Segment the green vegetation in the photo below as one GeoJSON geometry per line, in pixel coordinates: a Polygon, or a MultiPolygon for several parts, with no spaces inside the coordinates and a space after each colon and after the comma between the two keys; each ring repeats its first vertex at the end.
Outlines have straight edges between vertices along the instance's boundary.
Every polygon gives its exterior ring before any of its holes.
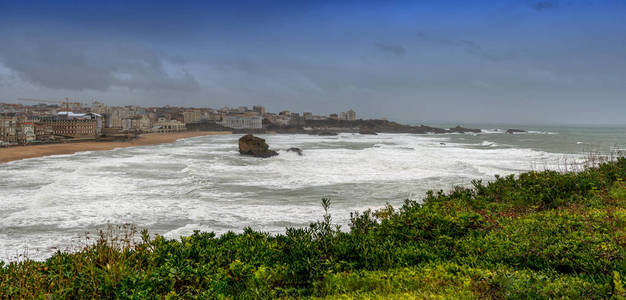
{"type": "MultiPolygon", "coordinates": [[[[329,214],[307,228],[290,228],[283,234],[275,236],[247,229],[242,234],[228,233],[217,238],[213,233],[197,233],[179,240],[167,240],[161,237],[150,238],[144,231],[142,241],[134,245],[130,236],[103,235],[97,243],[76,253],[58,253],[44,262],[26,261],[0,265],[0,295],[6,298],[170,298],[249,299],[277,298],[398,299],[429,298],[577,298],[590,299],[603,298],[626,299],[626,159],[621,159],[576,173],[530,172],[517,176],[498,177],[491,183],[473,182],[473,188],[456,188],[449,193],[429,192],[422,203],[409,201],[397,210],[389,206],[376,212],[368,211],[353,214],[350,228],[345,232],[333,225],[329,214]]],[[[328,208],[329,200],[324,198],[323,205],[328,208]]]]}

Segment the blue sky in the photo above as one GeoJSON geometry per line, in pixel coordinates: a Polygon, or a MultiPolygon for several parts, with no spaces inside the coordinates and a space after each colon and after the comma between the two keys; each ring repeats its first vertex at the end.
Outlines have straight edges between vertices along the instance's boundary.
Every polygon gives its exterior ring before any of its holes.
{"type": "Polygon", "coordinates": [[[354,108],[361,117],[385,117],[406,122],[517,123],[626,124],[626,0],[588,1],[537,1],[515,0],[490,1],[231,1],[202,3],[198,1],[0,1],[0,101],[11,102],[20,97],[51,99],[68,97],[89,101],[95,99],[111,104],[210,106],[215,107],[263,104],[270,110],[312,111],[325,114],[354,108]]]}

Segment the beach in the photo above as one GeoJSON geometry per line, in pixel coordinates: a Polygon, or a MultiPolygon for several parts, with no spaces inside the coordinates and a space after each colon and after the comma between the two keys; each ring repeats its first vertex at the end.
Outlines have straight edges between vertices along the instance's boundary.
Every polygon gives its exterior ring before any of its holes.
{"type": "Polygon", "coordinates": [[[141,134],[138,138],[127,141],[121,141],[101,142],[95,141],[54,144],[34,145],[18,146],[6,148],[0,148],[0,163],[4,163],[23,159],[47,156],[52,155],[71,154],[84,151],[103,151],[121,148],[161,144],[168,143],[172,143],[180,139],[209,135],[230,134],[232,132],[218,131],[187,131],[185,132],[159,133],[155,133],[141,134]]]}

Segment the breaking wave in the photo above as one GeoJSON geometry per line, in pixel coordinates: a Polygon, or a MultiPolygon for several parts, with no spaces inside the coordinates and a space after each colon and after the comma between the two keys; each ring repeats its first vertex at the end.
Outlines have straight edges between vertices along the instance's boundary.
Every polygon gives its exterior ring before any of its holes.
{"type": "Polygon", "coordinates": [[[505,146],[486,140],[477,143],[465,143],[455,136],[395,134],[364,135],[343,134],[333,137],[303,135],[270,135],[264,137],[281,155],[267,159],[239,156],[237,149],[237,136],[208,136],[182,140],[173,144],[149,146],[36,158],[0,165],[0,185],[3,189],[0,199],[0,259],[7,259],[28,250],[31,257],[40,259],[51,255],[57,249],[68,247],[76,237],[111,224],[133,223],[142,228],[171,237],[190,234],[194,230],[214,231],[219,234],[231,230],[238,231],[247,226],[274,233],[283,231],[286,226],[304,226],[318,218],[322,212],[319,201],[322,196],[330,196],[334,203],[331,210],[337,223],[347,225],[351,211],[384,206],[388,202],[396,206],[408,198],[419,199],[428,189],[438,189],[467,183],[472,179],[490,179],[497,174],[515,173],[529,170],[534,162],[541,162],[545,165],[558,162],[562,155],[535,150],[505,146]],[[302,156],[283,150],[296,146],[304,151],[302,156]]]}

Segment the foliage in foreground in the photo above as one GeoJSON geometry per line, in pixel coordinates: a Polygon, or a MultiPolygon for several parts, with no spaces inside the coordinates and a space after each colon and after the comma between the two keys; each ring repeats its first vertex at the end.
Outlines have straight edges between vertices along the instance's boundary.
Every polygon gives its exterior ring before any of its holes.
{"type": "MultiPolygon", "coordinates": [[[[607,298],[624,299],[626,295],[626,159],[622,158],[578,173],[530,172],[518,176],[498,177],[491,183],[473,182],[473,188],[456,188],[449,193],[429,192],[422,204],[408,200],[400,209],[387,208],[374,212],[353,213],[349,231],[343,232],[331,223],[330,215],[306,228],[290,228],[283,234],[274,236],[249,229],[240,234],[228,233],[218,237],[214,233],[199,232],[179,240],[168,240],[162,237],[151,238],[144,231],[143,241],[137,244],[111,243],[111,237],[104,236],[96,244],[76,253],[58,253],[44,262],[28,261],[0,264],[0,295],[5,298],[115,298],[194,297],[215,299],[314,298],[370,298],[393,299],[432,298],[607,298]]],[[[322,201],[326,209],[329,204],[326,199],[322,201]]]]}

